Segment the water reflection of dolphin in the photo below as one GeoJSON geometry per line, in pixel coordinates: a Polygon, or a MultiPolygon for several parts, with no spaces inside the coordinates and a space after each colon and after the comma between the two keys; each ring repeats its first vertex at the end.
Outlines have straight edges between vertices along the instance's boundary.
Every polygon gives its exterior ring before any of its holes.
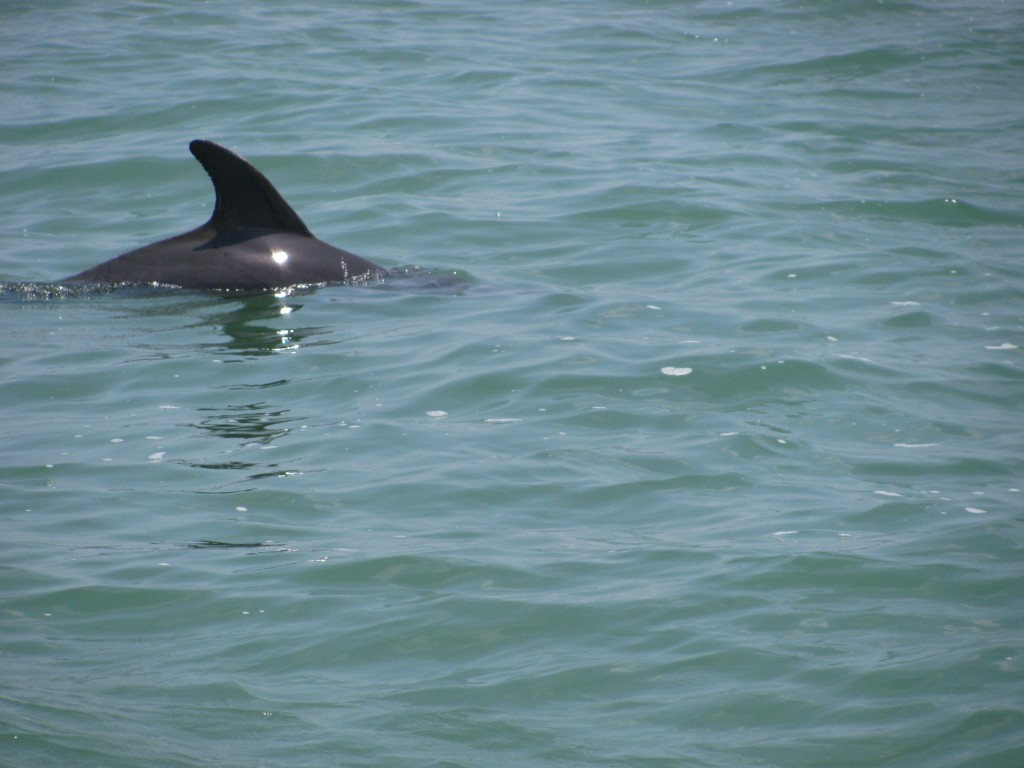
{"type": "Polygon", "coordinates": [[[192,140],[189,150],[205,168],[213,183],[217,201],[210,220],[192,231],[133,250],[61,281],[74,283],[155,284],[197,289],[233,289],[264,290],[299,285],[346,282],[385,274],[383,269],[359,256],[316,239],[303,222],[263,174],[238,155],[208,140],[192,140]]]}

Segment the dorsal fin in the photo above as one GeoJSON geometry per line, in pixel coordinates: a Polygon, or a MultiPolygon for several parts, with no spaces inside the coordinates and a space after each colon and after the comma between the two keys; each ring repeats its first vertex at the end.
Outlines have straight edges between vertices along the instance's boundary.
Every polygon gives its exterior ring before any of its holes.
{"type": "Polygon", "coordinates": [[[215,188],[216,198],[215,208],[210,222],[219,233],[242,229],[264,229],[286,231],[309,236],[313,236],[301,219],[282,197],[265,176],[244,159],[225,148],[209,140],[195,139],[190,144],[190,150],[208,173],[215,188]]]}

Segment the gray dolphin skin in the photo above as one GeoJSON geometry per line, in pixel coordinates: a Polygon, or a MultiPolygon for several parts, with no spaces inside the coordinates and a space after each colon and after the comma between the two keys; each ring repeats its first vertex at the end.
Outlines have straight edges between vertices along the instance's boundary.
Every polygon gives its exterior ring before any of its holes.
{"type": "Polygon", "coordinates": [[[60,281],[64,283],[145,284],[197,289],[271,290],[290,286],[346,282],[385,274],[385,270],[360,257],[316,239],[304,223],[263,174],[238,155],[211,141],[197,139],[190,143],[190,150],[208,173],[215,189],[216,202],[213,214],[205,224],[189,232],[133,250],[60,281]]]}

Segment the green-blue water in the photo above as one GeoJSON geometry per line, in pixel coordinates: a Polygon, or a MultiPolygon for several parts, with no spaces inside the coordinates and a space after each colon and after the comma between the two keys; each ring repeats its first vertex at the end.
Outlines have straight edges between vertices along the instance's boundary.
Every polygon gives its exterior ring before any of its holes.
{"type": "Polygon", "coordinates": [[[1024,10],[1018,2],[589,2],[111,3],[50,1],[0,6],[0,522],[0,766],[718,766],[1017,767],[1024,764],[1024,210],[1024,10]],[[196,136],[224,143],[261,168],[320,238],[389,267],[420,267],[409,279],[278,296],[235,297],[174,291],[57,293],[43,284],[206,220],[213,188],[186,146],[196,136]]]}

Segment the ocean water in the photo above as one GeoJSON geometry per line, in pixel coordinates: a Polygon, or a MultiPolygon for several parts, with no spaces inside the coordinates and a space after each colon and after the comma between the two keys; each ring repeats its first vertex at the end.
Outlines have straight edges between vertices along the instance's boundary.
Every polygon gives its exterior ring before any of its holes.
{"type": "Polygon", "coordinates": [[[1024,9],[1019,2],[518,2],[186,3],[49,0],[0,6],[0,522],[0,766],[717,766],[1016,767],[1024,764],[1024,9]],[[212,187],[186,146],[196,136],[226,144],[260,167],[319,237],[397,271],[382,283],[249,296],[167,290],[61,291],[54,281],[137,246],[199,225],[212,211],[212,187]]]}

